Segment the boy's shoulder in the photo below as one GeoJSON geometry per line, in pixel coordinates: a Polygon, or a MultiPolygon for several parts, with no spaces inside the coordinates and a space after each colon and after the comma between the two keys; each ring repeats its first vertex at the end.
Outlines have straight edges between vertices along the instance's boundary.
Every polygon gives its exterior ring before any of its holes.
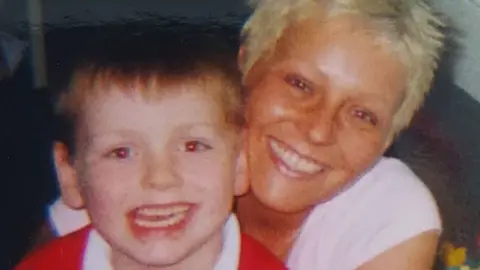
{"type": "Polygon", "coordinates": [[[81,269],[83,255],[90,229],[89,225],[84,228],[60,238],[55,239],[26,256],[14,270],[37,270],[50,269],[55,270],[60,266],[64,267],[68,265],[68,269],[74,270],[81,269]]]}
{"type": "MultiPolygon", "coordinates": [[[[59,266],[67,266],[72,270],[81,269],[84,252],[90,230],[89,226],[65,236],[56,239],[27,256],[14,270],[37,270],[50,269],[54,270],[59,266]]],[[[281,261],[277,258],[261,244],[248,235],[241,234],[241,248],[239,264],[239,270],[262,270],[266,269],[273,270],[285,270],[287,269],[281,261]]]]}
{"type": "Polygon", "coordinates": [[[241,248],[239,264],[239,270],[261,270],[265,269],[274,270],[287,270],[286,266],[265,247],[257,241],[251,237],[245,234],[241,234],[241,248]]]}

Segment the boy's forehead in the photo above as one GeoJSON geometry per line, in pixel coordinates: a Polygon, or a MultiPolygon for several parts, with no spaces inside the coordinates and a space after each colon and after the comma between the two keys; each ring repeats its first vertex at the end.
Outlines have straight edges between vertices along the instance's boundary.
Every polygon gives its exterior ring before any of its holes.
{"type": "Polygon", "coordinates": [[[231,142],[233,135],[237,134],[232,128],[226,125],[220,115],[220,110],[200,93],[196,92],[188,92],[164,96],[156,101],[145,101],[139,94],[127,95],[120,92],[112,92],[104,98],[91,103],[86,108],[84,117],[79,123],[77,142],[87,147],[92,147],[126,140],[132,143],[140,143],[140,145],[163,144],[177,139],[200,138],[213,140],[219,142],[231,142]]]}
{"type": "Polygon", "coordinates": [[[75,133],[79,132],[83,125],[103,129],[114,124],[129,124],[133,125],[164,118],[173,119],[178,122],[197,122],[214,121],[216,125],[220,124],[223,128],[230,127],[230,115],[232,111],[236,111],[239,100],[237,90],[228,77],[221,72],[192,73],[192,76],[163,76],[159,73],[143,74],[132,73],[126,75],[122,73],[117,74],[105,71],[100,72],[87,70],[87,72],[80,72],[74,79],[69,92],[60,101],[60,110],[74,117],[75,125],[75,133]]]}
{"type": "Polygon", "coordinates": [[[109,91],[90,97],[85,104],[83,108],[83,121],[89,126],[94,126],[100,129],[128,128],[137,126],[139,128],[143,125],[183,126],[185,128],[193,126],[211,125],[218,124],[221,119],[221,111],[215,99],[203,92],[186,86],[178,91],[168,91],[162,95],[157,95],[152,97],[143,95],[140,91],[125,91],[117,86],[113,86],[109,91]]]}

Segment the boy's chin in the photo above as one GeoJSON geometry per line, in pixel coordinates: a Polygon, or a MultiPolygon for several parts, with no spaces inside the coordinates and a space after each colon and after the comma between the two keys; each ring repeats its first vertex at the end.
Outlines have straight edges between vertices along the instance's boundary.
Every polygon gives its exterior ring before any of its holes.
{"type": "Polygon", "coordinates": [[[130,250],[125,250],[116,256],[112,256],[114,260],[113,264],[123,267],[126,265],[135,265],[140,268],[147,266],[160,268],[175,265],[181,265],[184,260],[189,256],[192,251],[186,246],[170,245],[163,243],[147,245],[144,244],[140,247],[136,248],[135,245],[131,245],[127,248],[130,250]],[[116,261],[115,257],[121,259],[116,261]]]}

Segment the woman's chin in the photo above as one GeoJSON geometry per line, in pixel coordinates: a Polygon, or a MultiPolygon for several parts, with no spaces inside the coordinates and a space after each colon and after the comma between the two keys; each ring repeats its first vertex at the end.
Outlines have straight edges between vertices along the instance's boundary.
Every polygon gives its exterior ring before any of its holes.
{"type": "Polygon", "coordinates": [[[274,190],[271,190],[260,186],[252,185],[252,193],[256,200],[262,205],[270,210],[281,213],[290,214],[306,211],[310,206],[302,202],[302,200],[294,199],[299,197],[297,196],[292,196],[288,189],[283,190],[278,188],[274,190]]]}

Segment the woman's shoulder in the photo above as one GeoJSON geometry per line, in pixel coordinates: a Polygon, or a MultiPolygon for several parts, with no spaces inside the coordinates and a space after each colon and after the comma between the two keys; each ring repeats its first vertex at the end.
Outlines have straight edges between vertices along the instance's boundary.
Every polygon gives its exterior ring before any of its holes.
{"type": "Polygon", "coordinates": [[[315,253],[328,254],[332,260],[342,260],[347,269],[354,269],[379,254],[423,232],[441,229],[441,222],[436,204],[430,192],[418,177],[402,161],[391,158],[382,158],[350,187],[328,202],[317,205],[305,223],[297,247],[304,250],[308,247],[315,247],[315,253]],[[342,258],[334,256],[339,255],[341,250],[342,258]]]}
{"type": "Polygon", "coordinates": [[[400,160],[396,158],[388,157],[382,157],[375,164],[371,169],[364,174],[361,180],[371,179],[375,179],[374,182],[378,182],[377,184],[395,183],[410,188],[419,188],[424,186],[418,176],[413,172],[407,164],[400,160]]]}
{"type": "MultiPolygon", "coordinates": [[[[419,215],[428,215],[434,218],[438,218],[438,212],[435,200],[429,190],[422,181],[406,164],[399,160],[394,158],[381,158],[373,167],[364,174],[351,186],[326,203],[318,205],[312,213],[319,212],[342,212],[341,208],[348,209],[349,216],[360,217],[370,216],[376,220],[382,219],[398,219],[398,214],[409,214],[403,219],[412,218],[419,215]]],[[[436,219],[431,221],[437,223],[436,219]]]]}
{"type": "Polygon", "coordinates": [[[404,163],[400,160],[393,158],[382,158],[374,167],[359,180],[359,190],[356,195],[355,186],[353,186],[351,192],[354,194],[350,200],[347,195],[345,204],[351,204],[357,202],[358,207],[352,208],[364,217],[369,216],[374,222],[367,225],[374,227],[381,222],[385,226],[392,229],[391,235],[396,233],[401,234],[398,230],[402,230],[404,234],[416,234],[431,229],[441,229],[441,220],[436,202],[431,192],[419,177],[404,163]]]}
{"type": "Polygon", "coordinates": [[[325,219],[339,219],[339,221],[359,221],[366,222],[365,217],[370,217],[374,220],[387,219],[393,219],[397,220],[399,214],[403,214],[407,215],[402,219],[418,219],[418,216],[429,216],[434,219],[430,221],[438,224],[438,212],[435,200],[430,192],[420,179],[408,166],[398,159],[392,158],[381,158],[374,166],[360,177],[350,186],[329,201],[319,204],[315,207],[308,220],[324,223],[325,219]]]}
{"type": "Polygon", "coordinates": [[[392,158],[382,157],[372,168],[363,174],[354,184],[333,200],[338,199],[348,201],[361,199],[374,204],[381,202],[395,203],[395,200],[403,201],[407,196],[410,200],[418,200],[418,203],[428,203],[435,202],[429,190],[419,177],[404,163],[400,159],[392,158]]]}

